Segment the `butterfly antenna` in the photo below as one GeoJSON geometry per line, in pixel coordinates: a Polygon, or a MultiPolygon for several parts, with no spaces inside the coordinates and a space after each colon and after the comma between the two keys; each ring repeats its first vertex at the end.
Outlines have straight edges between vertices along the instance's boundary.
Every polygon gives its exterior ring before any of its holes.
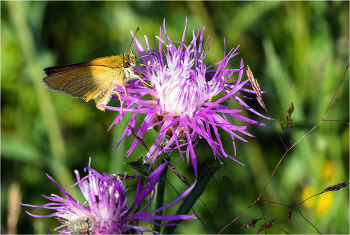
{"type": "Polygon", "coordinates": [[[146,56],[152,55],[156,57],[157,57],[157,58],[159,62],[159,59],[157,55],[153,53],[149,54],[148,54],[138,57],[139,58],[148,57],[146,56]]]}
{"type": "Polygon", "coordinates": [[[131,46],[133,42],[135,37],[139,30],[139,26],[136,30],[134,35],[129,46],[127,51],[129,51],[131,46]]]}

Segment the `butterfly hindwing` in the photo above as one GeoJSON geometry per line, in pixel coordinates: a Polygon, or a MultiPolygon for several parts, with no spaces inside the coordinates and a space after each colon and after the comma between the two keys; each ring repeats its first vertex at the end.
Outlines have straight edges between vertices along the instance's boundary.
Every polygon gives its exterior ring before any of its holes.
{"type": "Polygon", "coordinates": [[[108,86],[112,83],[113,79],[120,75],[117,70],[108,67],[102,66],[86,66],[88,67],[83,67],[69,70],[65,72],[56,73],[49,76],[43,79],[43,83],[48,87],[53,90],[58,90],[69,95],[73,97],[78,97],[88,101],[94,97],[103,87],[108,86]]]}

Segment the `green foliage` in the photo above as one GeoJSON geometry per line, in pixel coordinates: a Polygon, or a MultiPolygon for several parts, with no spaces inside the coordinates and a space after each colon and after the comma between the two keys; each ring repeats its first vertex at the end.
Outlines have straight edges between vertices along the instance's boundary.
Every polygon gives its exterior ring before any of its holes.
{"type": "Polygon", "coordinates": [[[150,169],[150,164],[146,163],[145,164],[142,157],[134,161],[126,164],[130,165],[130,166],[135,170],[139,173],[141,173],[147,176],[153,172],[153,169],[150,169]]]}
{"type": "MultiPolygon", "coordinates": [[[[192,33],[188,30],[206,27],[205,37],[210,34],[213,40],[206,62],[212,65],[224,56],[224,37],[227,51],[240,44],[239,53],[228,65],[233,68],[237,68],[242,57],[249,66],[264,92],[264,101],[277,127],[279,119],[283,120],[290,103],[294,104],[293,120],[296,126],[290,130],[288,139],[290,147],[321,120],[335,91],[349,59],[349,2],[219,2],[215,1],[195,2],[115,2],[85,1],[13,2],[1,3],[1,141],[2,169],[1,232],[8,231],[7,217],[12,208],[8,206],[8,189],[13,182],[19,182],[22,197],[21,202],[29,204],[43,204],[47,202],[42,196],[60,192],[44,173],[52,176],[80,201],[84,201],[77,187],[69,188],[74,182],[73,172],[76,168],[82,173],[91,156],[93,169],[102,172],[133,175],[134,170],[123,163],[134,161],[148,152],[143,146],[138,146],[128,159],[123,158],[134,140],[132,135],[126,138],[117,149],[113,150],[125,128],[129,115],[107,132],[117,113],[111,111],[101,112],[94,103],[72,98],[62,93],[49,91],[42,83],[45,67],[76,63],[100,57],[119,54],[126,51],[131,39],[130,31],[140,28],[137,38],[142,39],[144,34],[151,42],[153,34],[157,35],[165,17],[167,31],[174,40],[181,40],[186,16],[188,20],[186,41],[190,42],[192,33]]],[[[174,231],[178,233],[208,233],[201,221],[215,234],[237,216],[257,198],[285,150],[270,122],[244,110],[239,114],[269,124],[265,127],[248,126],[247,130],[257,137],[248,139],[248,144],[236,140],[237,158],[245,167],[228,158],[217,172],[217,176],[228,175],[229,179],[218,187],[212,179],[193,208],[202,220],[185,221],[174,231]]],[[[300,202],[305,188],[310,187],[317,193],[329,186],[347,180],[349,173],[349,129],[347,124],[326,121],[299,143],[286,157],[278,169],[262,198],[294,205],[300,202]]],[[[329,202],[316,197],[313,204],[301,207],[302,212],[322,233],[349,233],[349,195],[347,189],[334,193],[334,198],[329,202]],[[329,209],[323,212],[320,208],[329,204],[329,209]],[[332,227],[345,227],[345,230],[332,230],[332,227]]],[[[288,210],[279,206],[261,203],[268,220],[278,217],[276,225],[291,233],[317,233],[301,216],[293,213],[293,221],[287,221],[288,210]]],[[[60,225],[55,219],[39,219],[28,216],[24,211],[32,209],[20,207],[17,229],[17,234],[42,233],[60,225]]],[[[349,80],[347,76],[340,88],[328,112],[327,119],[349,121],[349,80]]],[[[257,203],[238,220],[227,228],[223,233],[255,233],[264,222],[259,221],[256,228],[240,229],[245,222],[263,215],[257,203]]],[[[202,139],[196,148],[199,175],[207,169],[207,165],[216,164],[210,147],[202,139]]],[[[175,150],[171,162],[190,182],[194,182],[192,166],[183,161],[175,150]]],[[[229,154],[234,155],[231,138],[227,133],[221,132],[224,148],[229,154]]],[[[179,192],[187,188],[168,170],[169,180],[179,192]]],[[[165,203],[175,199],[176,193],[166,184],[165,203]]],[[[264,112],[251,94],[242,94],[253,98],[246,102],[260,113],[264,112]]],[[[144,139],[148,147],[157,136],[153,131],[148,131],[144,139]]],[[[233,99],[225,104],[232,109],[242,109],[233,99]]],[[[268,233],[283,233],[273,226],[268,233]]],[[[175,213],[177,208],[170,208],[167,214],[175,213]]],[[[141,125],[143,116],[139,116],[136,124],[141,125]]],[[[119,106],[119,101],[111,101],[111,105],[119,106]]],[[[241,124],[235,120],[229,119],[232,123],[241,124]]],[[[278,130],[284,140],[283,130],[278,130]]],[[[38,214],[49,214],[47,210],[38,214]]]]}

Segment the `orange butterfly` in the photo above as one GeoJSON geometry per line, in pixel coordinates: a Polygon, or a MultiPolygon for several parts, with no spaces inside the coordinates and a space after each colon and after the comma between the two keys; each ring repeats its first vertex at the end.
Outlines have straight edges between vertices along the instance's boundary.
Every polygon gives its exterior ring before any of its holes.
{"type": "MultiPolygon", "coordinates": [[[[144,81],[134,73],[133,69],[136,64],[136,56],[132,51],[123,54],[100,58],[84,62],[62,66],[56,66],[43,69],[47,76],[43,79],[43,83],[49,88],[54,91],[60,91],[74,97],[81,98],[88,102],[89,100],[94,99],[96,103],[97,108],[103,111],[106,109],[99,105],[106,105],[110,100],[113,94],[114,86],[119,86],[124,88],[127,99],[127,92],[124,84],[131,79],[139,78],[143,83],[144,81]]],[[[121,114],[122,112],[122,101],[118,92],[114,91],[117,95],[121,104],[121,114]]],[[[135,36],[137,32],[139,28],[136,29],[135,36]]]]}

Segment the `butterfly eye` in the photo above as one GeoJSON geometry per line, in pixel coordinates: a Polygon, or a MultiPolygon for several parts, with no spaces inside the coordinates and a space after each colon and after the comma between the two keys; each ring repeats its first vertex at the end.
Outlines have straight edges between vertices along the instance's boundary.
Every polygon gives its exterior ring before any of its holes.
{"type": "Polygon", "coordinates": [[[128,62],[124,62],[123,65],[124,68],[126,68],[130,67],[130,63],[128,62]]]}

